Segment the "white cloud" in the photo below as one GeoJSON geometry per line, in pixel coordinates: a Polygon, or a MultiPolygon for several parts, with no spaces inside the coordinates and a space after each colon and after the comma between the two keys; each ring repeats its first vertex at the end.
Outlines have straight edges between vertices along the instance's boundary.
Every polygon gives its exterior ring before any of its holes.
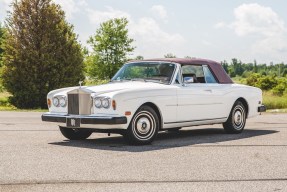
{"type": "MultiPolygon", "coordinates": [[[[86,6],[87,4],[85,0],[54,0],[55,3],[60,5],[65,12],[66,15],[68,19],[69,19],[73,18],[73,14],[74,14],[80,11],[80,7],[82,6],[86,6]]],[[[11,11],[11,8],[9,7],[13,0],[0,0],[0,14],[6,15],[7,10],[8,11],[11,11]]],[[[0,20],[1,22],[1,18],[0,20]]]]}
{"type": "Polygon", "coordinates": [[[126,17],[129,21],[129,27],[128,25],[130,36],[135,40],[134,44],[136,47],[135,54],[138,54],[149,57],[161,57],[165,54],[169,52],[173,53],[184,43],[184,38],[179,34],[172,34],[168,33],[161,29],[159,25],[153,18],[149,17],[143,17],[137,20],[133,19],[129,13],[109,7],[106,7],[106,10],[104,11],[93,10],[89,8],[86,9],[91,24],[98,25],[103,22],[113,18],[126,17]]]}
{"type": "Polygon", "coordinates": [[[164,6],[162,5],[153,5],[150,10],[151,10],[152,13],[157,17],[158,17],[166,22],[167,22],[168,15],[166,10],[164,6]]]}
{"type": "Polygon", "coordinates": [[[234,15],[235,19],[232,23],[228,24],[221,22],[216,24],[214,28],[229,28],[234,30],[235,34],[242,38],[252,35],[254,36],[254,40],[250,46],[249,54],[251,54],[256,58],[263,58],[266,60],[270,60],[279,61],[286,60],[287,50],[287,46],[285,42],[287,42],[287,32],[286,27],[284,21],[272,8],[259,5],[260,4],[253,3],[251,4],[243,4],[238,7],[234,9],[234,15]]]}
{"type": "MultiPolygon", "coordinates": [[[[86,17],[85,25],[90,25],[89,32],[85,29],[79,28],[75,25],[75,29],[79,34],[79,38],[83,44],[87,46],[86,42],[89,36],[94,33],[99,24],[113,18],[126,17],[129,21],[128,27],[131,38],[135,39],[134,46],[136,46],[135,55],[142,55],[145,57],[161,57],[165,54],[170,52],[178,55],[182,53],[180,51],[182,48],[185,40],[184,40],[183,36],[178,33],[169,33],[163,30],[160,26],[157,20],[151,17],[142,17],[138,19],[133,18],[129,13],[121,10],[115,9],[113,7],[107,6],[105,10],[99,10],[93,9],[87,5],[86,0],[54,0],[54,2],[60,4],[62,8],[65,12],[68,20],[76,19],[77,15],[80,13],[86,17]]],[[[160,5],[154,5],[150,10],[156,11],[158,17],[164,20],[168,18],[167,13],[164,7],[160,5]]],[[[7,5],[13,0],[0,0],[1,6],[0,11],[2,8],[3,2],[8,2],[7,5]]]]}
{"type": "Polygon", "coordinates": [[[65,14],[68,19],[72,19],[74,14],[80,11],[80,7],[82,6],[86,6],[87,4],[85,0],[81,0],[77,1],[73,0],[54,0],[54,2],[60,5],[65,12],[65,14]]]}
{"type": "Polygon", "coordinates": [[[4,9],[7,9],[11,3],[13,1],[11,0],[0,0],[0,4],[3,9],[4,6],[4,9]]]}
{"type": "Polygon", "coordinates": [[[180,49],[184,42],[184,38],[179,34],[171,34],[164,31],[160,28],[158,24],[154,19],[147,17],[143,17],[137,22],[131,22],[130,32],[132,37],[136,40],[136,47],[137,45],[136,53],[146,56],[151,57],[161,57],[165,54],[171,52],[177,54],[176,51],[180,49]]]}
{"type": "Polygon", "coordinates": [[[276,34],[281,33],[285,31],[284,21],[279,17],[277,13],[273,11],[270,7],[265,7],[258,4],[242,4],[242,5],[238,7],[234,10],[235,20],[231,25],[231,26],[235,31],[237,35],[242,36],[250,34],[261,34],[265,36],[272,36],[276,34]]]}
{"type": "Polygon", "coordinates": [[[217,23],[213,26],[217,29],[223,28],[227,26],[228,25],[224,22],[219,22],[217,23]]]}
{"type": "Polygon", "coordinates": [[[4,22],[6,15],[7,11],[11,11],[11,9],[10,5],[12,2],[12,0],[0,0],[0,22],[4,22]]]}
{"type": "Polygon", "coordinates": [[[118,18],[125,17],[130,20],[131,16],[127,13],[119,10],[115,10],[114,8],[107,6],[107,11],[101,11],[95,10],[88,8],[86,10],[88,14],[89,19],[92,24],[99,24],[113,18],[118,18]]]}
{"type": "Polygon", "coordinates": [[[286,44],[287,40],[287,35],[283,36],[284,35],[281,35],[277,36],[267,37],[253,44],[252,49],[253,54],[258,55],[262,58],[266,60],[281,62],[287,60],[287,48],[286,44]]]}
{"type": "Polygon", "coordinates": [[[202,44],[206,46],[212,46],[213,44],[213,43],[207,40],[202,40],[202,44]]]}

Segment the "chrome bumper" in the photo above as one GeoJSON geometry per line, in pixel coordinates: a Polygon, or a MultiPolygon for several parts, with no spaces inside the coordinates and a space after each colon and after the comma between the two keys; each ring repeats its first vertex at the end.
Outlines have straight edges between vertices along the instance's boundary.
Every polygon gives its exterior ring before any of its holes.
{"type": "Polygon", "coordinates": [[[113,125],[126,124],[127,122],[127,118],[124,116],[98,116],[86,115],[88,116],[82,115],[65,115],[49,113],[46,113],[42,115],[42,121],[51,122],[65,123],[67,124],[68,123],[67,119],[75,119],[79,121],[80,125],[81,125],[85,126],[86,124],[95,125],[99,124],[104,125],[113,125]]]}

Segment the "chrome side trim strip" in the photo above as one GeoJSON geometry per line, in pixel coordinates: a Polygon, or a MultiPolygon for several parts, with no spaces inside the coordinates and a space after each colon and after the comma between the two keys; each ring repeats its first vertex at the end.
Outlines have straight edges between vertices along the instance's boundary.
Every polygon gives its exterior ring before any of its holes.
{"type": "Polygon", "coordinates": [[[164,124],[173,124],[184,123],[188,123],[191,122],[189,123],[194,122],[207,121],[216,120],[225,119],[228,117],[222,117],[220,118],[206,119],[196,120],[184,121],[170,122],[164,122],[164,124]]]}

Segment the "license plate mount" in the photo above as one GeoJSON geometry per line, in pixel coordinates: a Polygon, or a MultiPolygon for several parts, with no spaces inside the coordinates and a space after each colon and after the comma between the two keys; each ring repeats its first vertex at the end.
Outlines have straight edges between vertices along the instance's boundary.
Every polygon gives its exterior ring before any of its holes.
{"type": "Polygon", "coordinates": [[[66,123],[67,127],[78,128],[80,127],[80,118],[68,117],[66,123]]]}

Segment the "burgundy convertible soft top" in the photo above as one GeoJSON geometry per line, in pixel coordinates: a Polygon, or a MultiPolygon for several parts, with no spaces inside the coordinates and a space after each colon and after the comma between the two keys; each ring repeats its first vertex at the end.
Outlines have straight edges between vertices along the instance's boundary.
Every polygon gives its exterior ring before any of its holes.
{"type": "Polygon", "coordinates": [[[158,61],[171,62],[186,65],[208,65],[217,79],[218,81],[218,83],[225,84],[232,84],[233,82],[231,78],[228,75],[223,68],[220,63],[211,60],[201,59],[197,59],[179,58],[159,58],[155,59],[151,59],[143,60],[144,61],[158,61]]]}

